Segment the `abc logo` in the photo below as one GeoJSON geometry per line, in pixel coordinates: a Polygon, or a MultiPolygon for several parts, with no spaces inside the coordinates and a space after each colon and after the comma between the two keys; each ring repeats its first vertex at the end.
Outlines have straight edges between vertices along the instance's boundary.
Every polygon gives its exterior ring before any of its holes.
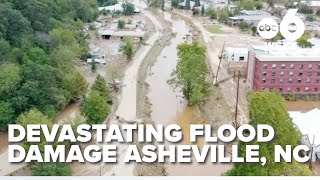
{"type": "Polygon", "coordinates": [[[294,15],[297,13],[298,9],[289,9],[287,13],[284,17],[279,27],[278,23],[273,19],[271,18],[265,18],[260,21],[257,28],[259,34],[262,38],[267,39],[271,39],[277,35],[280,28],[280,32],[283,37],[288,40],[294,41],[300,38],[304,33],[305,29],[305,25],[303,21],[298,17],[294,15]],[[289,30],[289,26],[293,24],[295,24],[296,28],[294,32],[290,32],[289,30]]]}

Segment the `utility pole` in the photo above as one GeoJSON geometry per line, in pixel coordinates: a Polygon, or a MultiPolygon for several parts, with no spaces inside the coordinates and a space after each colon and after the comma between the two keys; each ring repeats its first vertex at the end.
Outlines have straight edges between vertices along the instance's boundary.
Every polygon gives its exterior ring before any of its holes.
{"type": "Polygon", "coordinates": [[[218,74],[219,72],[222,59],[225,46],[225,42],[224,41],[223,47],[221,53],[219,57],[219,63],[216,74],[215,82],[218,82],[218,74]]]}
{"type": "Polygon", "coordinates": [[[310,153],[311,153],[309,163],[309,168],[312,172],[313,168],[312,165],[313,151],[315,138],[315,134],[313,137],[313,144],[312,142],[310,153]]]}
{"type": "Polygon", "coordinates": [[[235,114],[234,121],[234,125],[236,129],[239,127],[239,123],[237,119],[238,111],[238,105],[239,93],[239,89],[240,75],[241,75],[240,71],[238,71],[237,78],[238,78],[237,81],[237,86],[236,99],[236,103],[235,114]]]}

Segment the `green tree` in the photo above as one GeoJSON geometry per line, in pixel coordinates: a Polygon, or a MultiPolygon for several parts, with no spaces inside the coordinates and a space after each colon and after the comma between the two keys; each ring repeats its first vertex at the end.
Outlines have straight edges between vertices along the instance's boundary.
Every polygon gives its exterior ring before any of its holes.
{"type": "Polygon", "coordinates": [[[66,75],[63,80],[62,83],[62,87],[64,90],[66,99],[71,100],[75,100],[83,97],[87,91],[88,85],[84,77],[76,70],[73,71],[67,74],[66,75]]]}
{"type": "Polygon", "coordinates": [[[59,45],[57,48],[53,49],[53,50],[50,55],[50,60],[53,65],[66,72],[68,72],[73,69],[73,66],[75,61],[79,56],[68,46],[59,45]]]}
{"type": "Polygon", "coordinates": [[[177,68],[173,74],[172,73],[172,78],[169,82],[177,87],[181,87],[185,96],[189,101],[189,105],[198,105],[204,101],[211,91],[209,83],[206,81],[206,77],[207,69],[205,59],[205,49],[196,43],[189,44],[183,43],[178,46],[178,51],[179,59],[178,63],[177,68]]]}
{"type": "Polygon", "coordinates": [[[12,64],[1,64],[0,67],[0,93],[1,99],[6,99],[2,97],[4,97],[9,93],[15,90],[20,83],[21,81],[21,69],[18,65],[12,64]]]}
{"type": "Polygon", "coordinates": [[[243,0],[241,4],[242,4],[242,8],[246,10],[254,10],[255,8],[255,4],[254,0],[243,0]]]}
{"type": "Polygon", "coordinates": [[[34,162],[36,163],[32,163],[31,168],[32,172],[32,176],[71,176],[72,174],[71,170],[68,164],[66,163],[58,163],[52,162],[48,163],[44,163],[34,162]]]}
{"type": "Polygon", "coordinates": [[[125,21],[120,19],[119,21],[118,19],[118,23],[117,28],[120,29],[124,29],[125,27],[125,21]]]}
{"type": "Polygon", "coordinates": [[[14,46],[22,45],[23,41],[31,37],[32,29],[31,30],[31,25],[27,18],[26,18],[22,15],[20,11],[12,9],[12,5],[9,3],[1,3],[0,6],[0,31],[3,37],[14,46]]]}
{"type": "Polygon", "coordinates": [[[6,129],[8,124],[13,124],[15,122],[14,111],[14,110],[10,103],[2,101],[0,101],[0,131],[5,129],[5,127],[6,129]]]}
{"type": "Polygon", "coordinates": [[[98,75],[92,87],[92,90],[101,93],[99,94],[107,100],[107,102],[111,103],[112,101],[112,99],[110,95],[110,91],[105,80],[102,76],[98,75]]]}
{"type": "Polygon", "coordinates": [[[87,120],[87,123],[91,124],[95,124],[100,123],[107,117],[110,112],[111,107],[110,106],[107,101],[104,97],[100,95],[100,93],[96,91],[92,91],[90,94],[84,101],[81,108],[81,112],[87,120]]]}
{"type": "Polygon", "coordinates": [[[303,36],[297,40],[297,45],[302,48],[311,48],[315,45],[308,41],[308,40],[311,36],[312,35],[308,32],[305,32],[303,36]]]}
{"type": "Polygon", "coordinates": [[[229,15],[228,14],[228,10],[226,9],[222,9],[218,11],[218,20],[220,23],[224,23],[227,24],[228,22],[229,15]]]}
{"type": "Polygon", "coordinates": [[[98,5],[101,7],[114,5],[118,3],[117,0],[98,0],[98,5]]]}
{"type": "Polygon", "coordinates": [[[208,9],[207,13],[206,13],[208,17],[209,15],[209,18],[212,19],[210,20],[217,19],[217,11],[215,9],[212,8],[208,9]]]}
{"type": "Polygon", "coordinates": [[[228,172],[227,175],[236,176],[296,176],[311,175],[312,173],[306,164],[301,164],[295,161],[291,163],[282,162],[278,163],[274,163],[274,145],[280,145],[284,149],[286,145],[290,145],[293,147],[299,145],[300,139],[300,135],[298,131],[294,126],[287,112],[285,105],[284,98],[277,92],[254,92],[249,95],[249,108],[250,124],[256,128],[258,124],[267,124],[273,127],[275,131],[275,136],[273,140],[267,143],[262,143],[255,141],[246,143],[242,142],[239,142],[239,155],[245,158],[245,146],[254,144],[260,146],[260,157],[266,157],[267,161],[266,165],[262,167],[259,163],[235,163],[233,169],[228,172]]]}
{"type": "Polygon", "coordinates": [[[306,20],[312,22],[316,20],[316,17],[313,15],[309,14],[306,16],[306,20]]]}
{"type": "Polygon", "coordinates": [[[239,22],[239,26],[238,24],[240,30],[243,31],[245,31],[249,29],[249,26],[247,22],[243,21],[240,23],[239,22]]]}
{"type": "Polygon", "coordinates": [[[309,8],[306,4],[300,4],[298,10],[299,13],[308,14],[313,14],[313,10],[309,8]]]}
{"type": "Polygon", "coordinates": [[[123,11],[123,15],[128,16],[130,16],[134,14],[135,12],[134,13],[135,8],[134,4],[133,4],[129,2],[126,2],[122,4],[123,11]]]}
{"type": "MultiPolygon", "coordinates": [[[[32,124],[43,124],[48,125],[49,129],[50,128],[52,127],[52,123],[51,119],[50,119],[37,109],[34,108],[29,111],[20,115],[17,119],[17,123],[21,125],[25,128],[27,128],[27,125],[32,124]]],[[[40,142],[35,143],[33,142],[29,142],[25,140],[23,144],[24,149],[28,150],[31,145],[37,145],[41,152],[43,152],[44,148],[44,145],[48,144],[42,132],[40,138],[40,142]]]]}
{"type": "Polygon", "coordinates": [[[263,8],[263,3],[259,0],[254,3],[255,5],[255,9],[259,10],[263,8]]]}
{"type": "Polygon", "coordinates": [[[254,36],[257,34],[257,27],[256,26],[252,26],[251,29],[253,37],[254,36]]]}
{"type": "Polygon", "coordinates": [[[179,4],[181,1],[179,0],[172,0],[171,2],[171,6],[175,8],[178,8],[179,4]]]}
{"type": "Polygon", "coordinates": [[[126,59],[131,60],[133,55],[133,47],[132,40],[130,38],[126,38],[124,41],[123,45],[120,47],[120,51],[124,53],[123,54],[128,58],[126,59]]]}

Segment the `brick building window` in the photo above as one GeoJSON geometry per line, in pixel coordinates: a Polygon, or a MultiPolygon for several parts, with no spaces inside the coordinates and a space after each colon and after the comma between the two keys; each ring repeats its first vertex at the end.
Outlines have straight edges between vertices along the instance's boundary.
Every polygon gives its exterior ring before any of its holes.
{"type": "Polygon", "coordinates": [[[282,82],[284,81],[282,77],[279,81],[280,83],[284,83],[282,82]]]}
{"type": "Polygon", "coordinates": [[[294,64],[290,64],[290,69],[294,69],[294,64]]]}
{"type": "Polygon", "coordinates": [[[288,81],[288,83],[292,83],[293,80],[290,78],[288,81]]]}
{"type": "Polygon", "coordinates": [[[318,92],[318,88],[314,88],[314,92],[318,92]]]}
{"type": "Polygon", "coordinates": [[[266,79],[262,79],[262,83],[266,83],[266,79]]]}
{"type": "Polygon", "coordinates": [[[320,69],[320,64],[318,64],[318,69],[320,69]]]}
{"type": "Polygon", "coordinates": [[[310,69],[312,69],[313,65],[311,64],[309,64],[308,67],[310,69]]]}
{"type": "Polygon", "coordinates": [[[320,79],[316,79],[315,82],[315,83],[319,83],[320,81],[320,79]]]}
{"type": "Polygon", "coordinates": [[[288,87],[287,90],[289,92],[291,92],[291,87],[288,87]]]}
{"type": "Polygon", "coordinates": [[[299,79],[298,78],[297,83],[301,83],[302,81],[303,80],[299,79]]]}
{"type": "Polygon", "coordinates": [[[304,65],[302,64],[300,64],[299,69],[303,69],[304,65]]]}
{"type": "Polygon", "coordinates": [[[271,83],[275,83],[275,79],[273,77],[271,80],[271,83]]]}
{"type": "Polygon", "coordinates": [[[302,76],[304,74],[301,72],[299,72],[298,76],[302,76]]]}
{"type": "Polygon", "coordinates": [[[291,76],[293,76],[293,71],[290,71],[289,74],[291,76]]]}
{"type": "Polygon", "coordinates": [[[267,74],[267,72],[263,72],[263,74],[261,75],[266,76],[267,74]]]}
{"type": "Polygon", "coordinates": [[[308,72],[307,75],[308,76],[312,76],[312,72],[308,72]]]}
{"type": "Polygon", "coordinates": [[[309,78],[307,78],[306,82],[309,83],[310,83],[311,79],[309,78]]]}
{"type": "Polygon", "coordinates": [[[263,64],[263,69],[267,69],[267,64],[263,64]]]}
{"type": "Polygon", "coordinates": [[[281,67],[281,69],[285,69],[285,64],[282,64],[281,67]]]}
{"type": "Polygon", "coordinates": [[[320,72],[317,72],[317,76],[320,76],[320,72]]]}
{"type": "Polygon", "coordinates": [[[296,88],[296,92],[300,92],[300,88],[296,88]]]}
{"type": "Polygon", "coordinates": [[[284,72],[282,70],[280,74],[282,76],[284,76],[284,72]]]}
{"type": "Polygon", "coordinates": [[[282,92],[283,90],[283,88],[279,88],[279,91],[282,92]]]}
{"type": "Polygon", "coordinates": [[[309,87],[306,87],[305,90],[307,92],[309,92],[309,87]]]}
{"type": "Polygon", "coordinates": [[[272,72],[272,76],[275,76],[276,74],[276,72],[272,72]]]}
{"type": "Polygon", "coordinates": [[[276,66],[276,64],[272,64],[272,69],[276,69],[277,64],[276,66]]]}

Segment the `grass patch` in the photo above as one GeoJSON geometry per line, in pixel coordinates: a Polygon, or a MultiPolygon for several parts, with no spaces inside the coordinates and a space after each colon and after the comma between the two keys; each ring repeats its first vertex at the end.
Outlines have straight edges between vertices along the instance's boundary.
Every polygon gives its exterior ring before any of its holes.
{"type": "Polygon", "coordinates": [[[225,33],[225,32],[221,30],[221,26],[219,25],[204,25],[204,28],[210,32],[213,33],[220,34],[225,33]]]}

